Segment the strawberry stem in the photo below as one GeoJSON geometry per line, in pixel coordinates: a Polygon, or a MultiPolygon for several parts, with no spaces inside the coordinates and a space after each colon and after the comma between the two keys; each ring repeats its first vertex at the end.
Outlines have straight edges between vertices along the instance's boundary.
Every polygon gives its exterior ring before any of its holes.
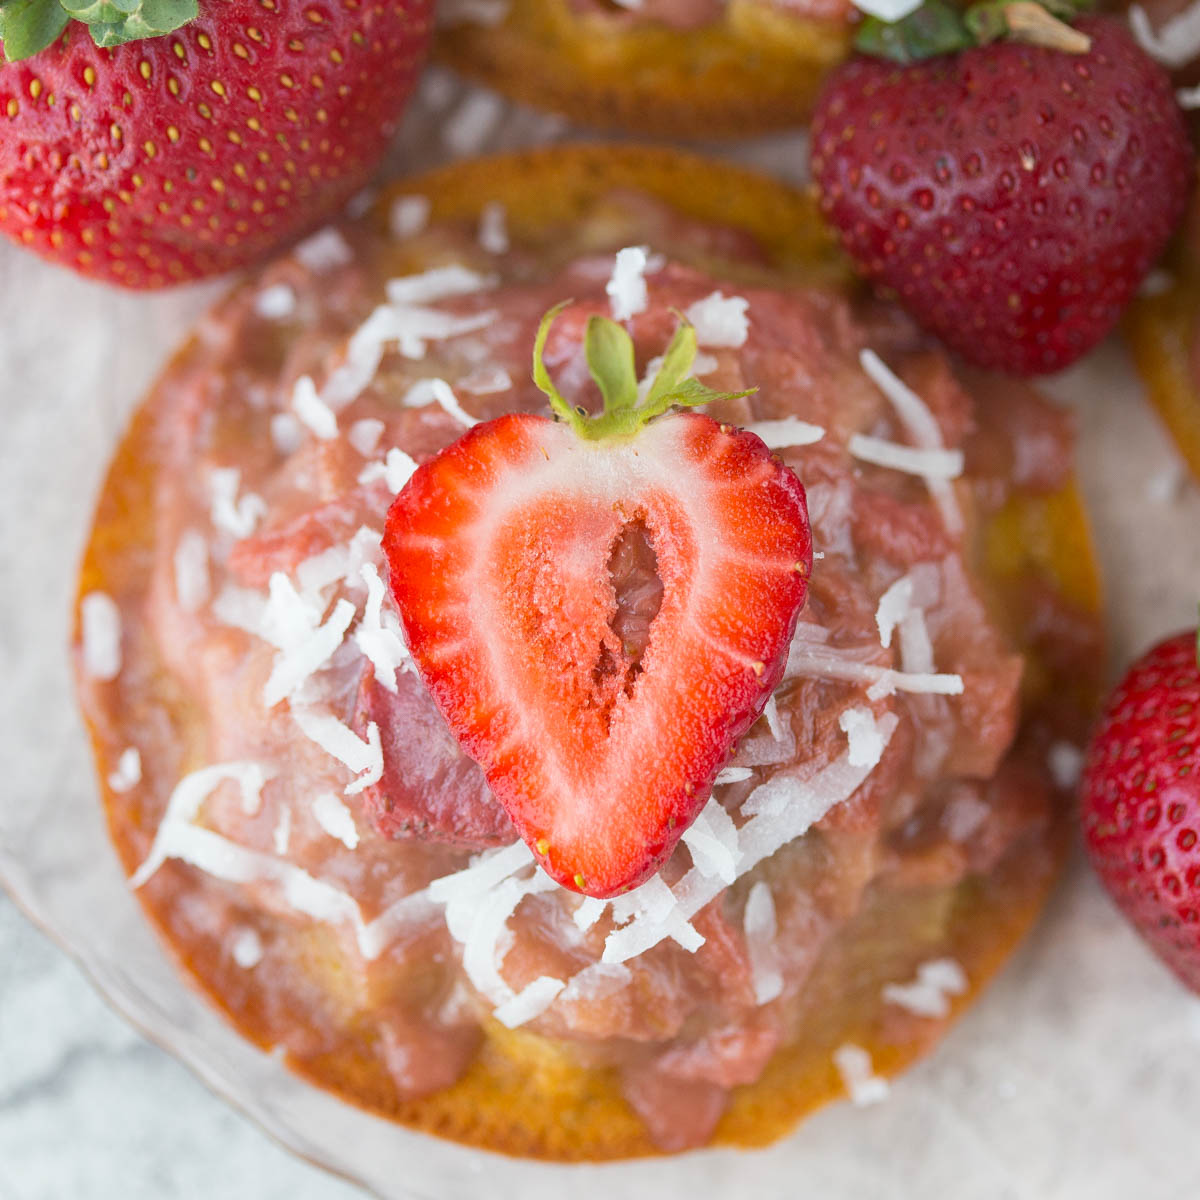
{"type": "Polygon", "coordinates": [[[741,398],[753,394],[757,388],[735,393],[714,391],[689,375],[699,350],[695,330],[682,314],[677,314],[679,324],[640,403],[633,341],[625,327],[601,315],[589,317],[583,343],[589,371],[603,397],[602,413],[591,415],[581,408],[572,407],[557,388],[544,361],[545,346],[552,322],[571,301],[564,301],[547,312],[540,323],[533,349],[533,381],[547,396],[555,416],[568,422],[579,436],[589,439],[632,436],[646,423],[675,406],[700,406],[716,401],[741,398]]]}
{"type": "Polygon", "coordinates": [[[1090,51],[1091,39],[1067,23],[1092,7],[1092,0],[983,0],[963,12],[942,0],[926,0],[918,9],[892,23],[870,15],[861,22],[854,44],[860,53],[906,64],[991,43],[1004,38],[1070,53],[1081,54],[1090,51]]]}

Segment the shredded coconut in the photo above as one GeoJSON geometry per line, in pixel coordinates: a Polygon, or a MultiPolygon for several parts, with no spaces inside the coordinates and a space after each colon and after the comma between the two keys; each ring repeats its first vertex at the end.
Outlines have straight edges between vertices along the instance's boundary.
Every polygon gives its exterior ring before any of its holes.
{"type": "Polygon", "coordinates": [[[181,608],[188,613],[195,613],[208,601],[211,591],[208,544],[202,533],[195,529],[188,529],[180,537],[173,556],[173,563],[176,598],[181,608]]]}
{"type": "Polygon", "coordinates": [[[328,227],[317,232],[298,244],[293,251],[295,258],[306,268],[315,273],[324,273],[353,262],[353,251],[343,236],[336,228],[328,227]]]}
{"type": "Polygon", "coordinates": [[[327,620],[301,638],[288,637],[288,641],[277,656],[270,676],[263,688],[263,704],[270,709],[298,690],[310,676],[327,662],[342,643],[355,615],[355,605],[344,599],[339,601],[327,620]]]}
{"type": "Polygon", "coordinates": [[[748,336],[749,322],[747,314],[749,301],[739,296],[727,297],[718,289],[706,297],[693,303],[686,311],[685,316],[695,328],[698,344],[702,346],[737,348],[743,346],[748,336]]]}
{"type": "Polygon", "coordinates": [[[474,395],[487,395],[507,391],[513,386],[513,382],[506,368],[494,365],[477,368],[457,382],[459,388],[474,395]]]}
{"type": "MultiPolygon", "coordinates": [[[[860,363],[864,371],[891,403],[900,421],[918,448],[933,451],[944,450],[944,441],[937,419],[924,401],[897,376],[874,351],[865,348],[860,354],[860,363]]],[[[953,535],[961,534],[963,527],[963,519],[952,485],[948,479],[926,477],[927,485],[947,531],[953,535]]]]}
{"type": "Polygon", "coordinates": [[[292,409],[298,419],[322,440],[331,440],[338,436],[338,425],[335,413],[321,398],[311,377],[306,375],[300,377],[295,384],[292,397],[292,409]]]}
{"type": "Polygon", "coordinates": [[[266,512],[266,504],[258,494],[247,492],[239,498],[241,478],[239,469],[232,467],[210,469],[209,475],[209,488],[211,500],[211,519],[215,527],[237,538],[244,538],[251,535],[266,512]]]}
{"type": "Polygon", "coordinates": [[[236,964],[243,969],[252,969],[262,960],[264,949],[258,933],[252,928],[247,927],[237,932],[234,938],[231,948],[231,954],[236,964]]]}
{"type": "Polygon", "coordinates": [[[113,792],[124,793],[136,786],[142,779],[142,763],[139,750],[135,747],[129,747],[122,752],[115,768],[108,776],[108,785],[113,792]]]}
{"type": "Polygon", "coordinates": [[[682,836],[682,840],[688,848],[694,862],[708,874],[718,877],[726,884],[731,884],[737,879],[737,866],[740,855],[737,830],[725,809],[716,800],[710,800],[682,836]]]}
{"type": "Polygon", "coordinates": [[[1149,55],[1172,70],[1185,66],[1200,53],[1200,3],[1194,2],[1164,23],[1156,33],[1144,8],[1140,5],[1133,5],[1129,11],[1129,24],[1136,40],[1149,55]]]}
{"type": "Polygon", "coordinates": [[[929,481],[950,480],[961,476],[964,463],[962,450],[928,449],[916,448],[875,437],[856,433],[852,435],[848,443],[849,452],[858,459],[883,467],[919,476],[929,481]]]}
{"type": "Polygon", "coordinates": [[[1077,746],[1069,742],[1061,740],[1053,743],[1049,748],[1047,762],[1051,776],[1058,788],[1065,790],[1073,790],[1079,783],[1084,763],[1084,754],[1077,746]]]}
{"type": "Polygon", "coordinates": [[[869,649],[849,650],[837,649],[796,636],[789,649],[785,678],[804,677],[826,678],[865,685],[868,689],[868,698],[874,701],[899,691],[921,694],[959,695],[964,690],[961,675],[931,673],[919,674],[891,669],[865,659],[869,649]]]}
{"type": "Polygon", "coordinates": [[[436,378],[419,379],[408,389],[403,398],[403,404],[408,407],[420,407],[436,402],[447,414],[468,428],[478,424],[478,420],[463,410],[450,386],[444,379],[436,378]]]}
{"type": "Polygon", "coordinates": [[[483,275],[460,264],[450,264],[433,268],[418,274],[394,278],[386,283],[386,293],[390,304],[403,307],[429,304],[495,287],[498,280],[496,275],[483,275]]]}
{"type": "Polygon", "coordinates": [[[478,239],[481,247],[488,253],[498,255],[507,253],[510,247],[506,221],[506,211],[502,203],[490,202],[483,207],[479,224],[478,239]]]}
{"type": "Polygon", "coordinates": [[[331,713],[318,711],[301,706],[292,706],[292,716],[302,733],[332,757],[343,763],[357,778],[345,788],[345,795],[355,794],[382,778],[383,763],[379,727],[372,721],[367,728],[367,741],[362,739],[331,713]]]}
{"type": "Polygon", "coordinates": [[[272,833],[272,843],[276,854],[281,856],[286,854],[289,848],[292,823],[292,812],[290,807],[285,804],[281,807],[277,821],[272,833]]]}
{"type": "Polygon", "coordinates": [[[783,981],[775,941],[777,930],[776,910],[770,887],[762,880],[754,883],[747,895],[743,923],[751,971],[751,979],[756,1001],[760,1005],[777,998],[783,991],[783,981]]]}
{"type": "Polygon", "coordinates": [[[884,743],[874,713],[864,705],[844,709],[839,718],[839,727],[848,735],[848,762],[853,766],[875,767],[881,761],[884,743]]]}
{"type": "Polygon", "coordinates": [[[83,667],[88,676],[98,680],[107,681],[115,679],[122,667],[122,633],[120,612],[115,602],[104,592],[94,590],[81,599],[80,612],[83,667]]]}
{"type": "Polygon", "coordinates": [[[324,832],[342,843],[350,850],[357,848],[359,837],[351,812],[340,798],[328,791],[319,795],[312,801],[311,808],[314,819],[324,832]]]}
{"type": "Polygon", "coordinates": [[[254,309],[257,315],[267,320],[283,320],[293,315],[297,306],[297,297],[293,288],[284,283],[277,283],[260,290],[255,298],[254,309]]]}
{"type": "Polygon", "coordinates": [[[384,422],[376,418],[364,418],[354,422],[347,433],[347,440],[354,449],[366,459],[374,454],[385,429],[384,422]]]}
{"type": "Polygon", "coordinates": [[[262,788],[270,777],[270,772],[260,764],[252,761],[237,761],[201,768],[183,777],[176,785],[168,801],[166,810],[147,858],[130,879],[131,888],[140,888],[158,869],[167,858],[175,856],[170,848],[171,840],[178,828],[190,825],[205,801],[224,781],[234,781],[240,786],[244,810],[253,811],[260,802],[262,788]]]}
{"type": "Polygon", "coordinates": [[[919,965],[916,980],[907,984],[887,984],[882,991],[884,1000],[917,1016],[938,1019],[946,1017],[950,1010],[949,996],[965,994],[968,987],[968,979],[960,964],[953,959],[943,958],[919,965]]]}
{"type": "Polygon", "coordinates": [[[776,420],[765,420],[746,425],[746,431],[757,435],[769,449],[778,449],[815,444],[825,436],[825,430],[820,426],[796,418],[792,417],[776,420]]]}
{"type": "Polygon", "coordinates": [[[645,279],[646,270],[652,269],[649,248],[643,245],[622,248],[616,254],[612,273],[606,285],[606,292],[610,299],[610,310],[614,321],[625,321],[645,311],[648,306],[648,291],[645,279]]]}
{"type": "Polygon", "coordinates": [[[745,781],[753,776],[754,772],[749,767],[734,767],[723,768],[715,778],[714,786],[721,786],[745,781]]]}
{"type": "Polygon", "coordinates": [[[403,239],[415,236],[424,230],[428,222],[431,206],[429,199],[423,195],[405,195],[397,198],[391,205],[389,216],[389,225],[392,236],[397,239],[403,239]]]}
{"type": "Polygon", "coordinates": [[[852,1043],[845,1043],[833,1052],[832,1058],[852,1102],[855,1106],[868,1106],[883,1101],[888,1096],[889,1088],[887,1080],[875,1075],[872,1060],[868,1051],[852,1043]]]}
{"type": "Polygon", "coordinates": [[[384,585],[374,564],[365,564],[360,574],[367,587],[367,598],[362,619],[354,635],[354,640],[359,649],[372,664],[377,682],[394,694],[397,690],[395,676],[398,669],[413,669],[413,663],[396,618],[390,610],[385,613],[382,606],[385,593],[384,585]]]}
{"type": "Polygon", "coordinates": [[[270,429],[272,441],[276,449],[281,455],[288,456],[295,453],[304,443],[303,427],[293,414],[289,412],[273,413],[270,419],[270,429]]]}
{"type": "Polygon", "coordinates": [[[367,485],[380,479],[385,480],[388,488],[393,494],[398,493],[408,481],[417,468],[415,460],[398,448],[389,449],[383,462],[368,463],[357,476],[357,483],[367,485]]]}
{"type": "Polygon", "coordinates": [[[547,976],[541,976],[534,980],[518,993],[495,1008],[494,1015],[499,1022],[509,1028],[514,1028],[542,1014],[553,1002],[566,986],[563,980],[547,976]]]}
{"type": "Polygon", "coordinates": [[[502,104],[495,94],[483,91],[473,91],[466,96],[452,115],[442,123],[441,133],[444,145],[457,156],[463,157],[475,155],[483,151],[491,134],[502,115],[502,104]]]}
{"type": "Polygon", "coordinates": [[[582,931],[588,930],[597,922],[607,909],[608,904],[606,900],[594,897],[584,897],[572,916],[575,925],[582,931]]]}
{"type": "Polygon", "coordinates": [[[901,20],[915,11],[919,8],[923,0],[852,0],[853,5],[862,12],[876,17],[885,22],[893,23],[901,20]]]}

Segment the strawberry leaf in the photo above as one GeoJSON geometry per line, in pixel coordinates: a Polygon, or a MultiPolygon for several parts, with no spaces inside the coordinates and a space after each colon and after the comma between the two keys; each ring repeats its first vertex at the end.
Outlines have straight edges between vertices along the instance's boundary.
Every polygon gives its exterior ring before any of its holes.
{"type": "Polygon", "coordinates": [[[88,24],[92,38],[98,46],[106,47],[166,34],[194,19],[198,12],[197,0],[59,0],[60,5],[75,19],[88,24]]]}
{"type": "Polygon", "coordinates": [[[585,336],[585,354],[590,373],[601,390],[605,411],[625,411],[635,407],[637,400],[637,380],[633,341],[624,327],[605,317],[594,315],[588,320],[585,336]]]}
{"type": "Polygon", "coordinates": [[[6,61],[13,62],[33,56],[50,45],[61,35],[69,19],[58,0],[0,0],[0,36],[6,61]]]}
{"type": "Polygon", "coordinates": [[[942,0],[927,0],[920,8],[896,22],[887,22],[871,15],[863,21],[855,38],[855,49],[872,56],[906,64],[972,47],[974,41],[960,13],[942,0]]]}
{"type": "Polygon", "coordinates": [[[695,378],[687,378],[680,383],[671,391],[663,396],[666,406],[700,406],[720,400],[740,399],[755,394],[757,387],[734,393],[718,391],[710,388],[695,378]]]}

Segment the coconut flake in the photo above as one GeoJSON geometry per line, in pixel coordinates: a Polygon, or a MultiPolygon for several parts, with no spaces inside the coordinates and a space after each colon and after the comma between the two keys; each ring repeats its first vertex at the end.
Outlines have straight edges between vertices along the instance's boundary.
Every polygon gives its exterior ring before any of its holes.
{"type": "Polygon", "coordinates": [[[131,888],[140,888],[169,857],[175,857],[170,848],[174,830],[189,825],[211,794],[225,781],[235,781],[241,789],[243,810],[254,810],[261,802],[261,789],[272,775],[263,765],[252,761],[235,761],[201,768],[183,777],[172,791],[149,854],[130,880],[131,888]]]}
{"type": "Polygon", "coordinates": [[[371,721],[367,728],[367,740],[363,740],[333,714],[299,706],[292,706],[292,716],[303,734],[359,777],[344,789],[346,795],[355,794],[381,778],[383,765],[380,735],[377,724],[371,721]]]}
{"type": "Polygon", "coordinates": [[[449,384],[442,378],[427,378],[416,381],[405,393],[402,403],[407,407],[422,407],[431,403],[436,403],[450,416],[466,427],[472,427],[480,422],[463,410],[449,384]]]}
{"type": "Polygon", "coordinates": [[[142,780],[142,762],[139,750],[135,747],[129,747],[122,752],[115,768],[108,776],[108,785],[113,792],[120,793],[128,792],[142,780]]]}
{"type": "Polygon", "coordinates": [[[785,741],[790,730],[784,723],[779,713],[777,700],[774,693],[768,699],[763,710],[763,715],[772,736],[778,742],[785,741]]]}
{"type": "Polygon", "coordinates": [[[362,485],[368,485],[380,479],[385,481],[389,491],[395,494],[403,488],[417,468],[417,463],[407,454],[398,448],[392,447],[386,454],[384,461],[367,464],[358,475],[357,482],[362,485]]]}
{"type": "Polygon", "coordinates": [[[353,251],[343,236],[336,228],[328,227],[315,233],[298,244],[293,251],[294,257],[306,268],[315,273],[324,273],[346,265],[353,261],[353,251]]]}
{"type": "Polygon", "coordinates": [[[231,954],[235,962],[239,967],[249,970],[256,966],[262,959],[264,951],[261,939],[256,930],[248,927],[238,931],[233,940],[231,948],[231,954]]]}
{"type": "Polygon", "coordinates": [[[698,344],[702,346],[739,348],[744,345],[748,335],[749,323],[747,312],[749,301],[739,296],[726,297],[719,289],[706,297],[693,303],[686,311],[686,317],[695,328],[698,344]]]}
{"type": "Polygon", "coordinates": [[[1129,11],[1129,23],[1135,38],[1149,55],[1172,70],[1185,66],[1200,53],[1200,3],[1194,2],[1164,23],[1156,33],[1144,8],[1140,5],[1133,5],[1129,11]]]}
{"type": "Polygon", "coordinates": [[[910,575],[904,575],[895,581],[882,595],[877,607],[875,617],[881,645],[885,648],[890,648],[894,629],[912,609],[914,582],[910,575]]]}
{"type": "Polygon", "coordinates": [[[925,673],[921,674],[898,671],[867,660],[876,651],[872,648],[839,649],[814,642],[806,638],[795,637],[790,647],[784,678],[807,677],[824,678],[859,684],[868,687],[868,699],[874,701],[901,691],[919,694],[959,695],[963,690],[962,676],[955,674],[925,673]]]}
{"type": "Polygon", "coordinates": [[[775,420],[765,420],[745,425],[745,430],[758,436],[769,449],[778,449],[815,444],[823,438],[826,432],[823,427],[792,417],[775,420]]]}
{"type": "Polygon", "coordinates": [[[439,25],[447,27],[463,24],[474,24],[489,28],[493,28],[503,23],[510,12],[511,0],[441,0],[437,10],[437,21],[439,25]]]}
{"type": "Polygon", "coordinates": [[[177,601],[184,612],[193,613],[197,611],[208,601],[211,591],[208,544],[203,534],[197,529],[188,529],[180,537],[173,556],[174,582],[177,601]]]}
{"type": "Polygon", "coordinates": [[[301,639],[290,640],[277,656],[271,674],[264,687],[262,695],[264,705],[270,709],[298,690],[310,676],[327,662],[342,643],[355,615],[355,605],[344,599],[339,601],[328,619],[301,639]]]}
{"type": "Polygon", "coordinates": [[[291,456],[304,444],[303,426],[290,411],[271,414],[270,421],[270,430],[272,441],[277,451],[284,456],[291,456]]]}
{"type": "Polygon", "coordinates": [[[321,398],[311,377],[305,374],[297,380],[292,393],[292,408],[297,418],[319,438],[323,440],[331,440],[338,436],[338,425],[335,413],[321,398]]]}
{"type": "Polygon", "coordinates": [[[877,17],[884,22],[891,23],[899,21],[916,11],[924,0],[852,0],[853,5],[862,12],[877,17]]]}
{"type": "Polygon", "coordinates": [[[297,307],[297,295],[292,287],[284,283],[276,283],[260,290],[254,299],[254,310],[257,315],[268,320],[283,320],[293,315],[297,307]]]}
{"type": "Polygon", "coordinates": [[[386,590],[374,564],[365,564],[360,571],[367,588],[367,598],[362,618],[354,635],[355,644],[372,664],[377,682],[393,693],[397,693],[396,672],[401,669],[414,670],[413,661],[402,636],[398,621],[390,611],[385,614],[382,605],[386,590]]]}
{"type": "Polygon", "coordinates": [[[908,984],[888,984],[881,990],[884,1000],[917,1016],[940,1020],[947,1016],[950,1010],[949,996],[965,994],[969,985],[967,976],[957,961],[945,958],[924,963],[918,967],[916,979],[908,984]]]}
{"type": "Polygon", "coordinates": [[[392,237],[396,239],[405,239],[415,236],[424,230],[428,222],[431,208],[429,197],[422,195],[407,195],[399,197],[393,201],[389,213],[389,226],[392,237]]]}
{"type": "Polygon", "coordinates": [[[119,609],[110,596],[100,591],[93,591],[84,596],[80,603],[80,615],[83,669],[89,677],[102,681],[110,681],[116,678],[122,667],[122,629],[119,609]]]}
{"type": "Polygon", "coordinates": [[[214,527],[240,539],[251,535],[268,509],[265,502],[258,494],[247,492],[239,498],[241,475],[238,467],[211,468],[208,479],[211,502],[211,519],[214,527]]]}
{"type": "MultiPolygon", "coordinates": [[[[864,371],[888,399],[909,436],[918,448],[934,451],[945,449],[940,425],[928,405],[893,372],[874,351],[865,348],[860,354],[860,363],[864,371]]],[[[963,527],[963,518],[951,483],[947,479],[926,477],[926,482],[931,496],[939,510],[945,528],[953,535],[961,534],[963,527]]]]}
{"type": "Polygon", "coordinates": [[[884,744],[874,713],[864,705],[844,709],[839,717],[839,727],[848,735],[848,761],[853,766],[875,767],[881,761],[884,744]]]}
{"type": "Polygon", "coordinates": [[[735,767],[723,768],[717,775],[714,781],[714,786],[722,786],[745,781],[753,776],[754,771],[747,767],[735,767]]]}
{"type": "Polygon", "coordinates": [[[290,806],[285,804],[281,807],[277,821],[272,833],[272,843],[276,854],[282,856],[286,854],[289,848],[292,825],[292,812],[290,806]]]}
{"type": "Polygon", "coordinates": [[[457,156],[464,157],[476,155],[483,150],[491,133],[502,116],[502,104],[494,93],[473,90],[458,106],[453,115],[443,121],[441,129],[443,144],[457,156]]]}
{"type": "Polygon", "coordinates": [[[608,907],[608,900],[595,897],[584,897],[572,915],[573,922],[580,931],[586,931],[596,924],[608,907]]]}
{"type": "Polygon", "coordinates": [[[497,1021],[509,1028],[515,1028],[544,1013],[567,985],[563,980],[547,976],[541,976],[534,980],[510,999],[496,1007],[493,1014],[497,1021]]]}
{"type": "Polygon", "coordinates": [[[740,857],[737,830],[724,807],[711,798],[682,836],[682,840],[688,848],[694,863],[702,868],[706,874],[715,876],[730,885],[737,879],[737,864],[740,857]]]}
{"type": "Polygon", "coordinates": [[[776,911],[772,894],[768,885],[762,880],[755,882],[748,893],[744,912],[743,923],[751,972],[751,980],[757,1004],[762,1005],[778,997],[783,991],[783,980],[775,941],[777,932],[776,911]]]}
{"type": "Polygon", "coordinates": [[[1047,764],[1052,778],[1058,788],[1065,790],[1073,790],[1079,783],[1084,763],[1084,754],[1075,744],[1060,739],[1050,746],[1047,757],[1047,764]]]}
{"type": "Polygon", "coordinates": [[[455,297],[474,293],[497,286],[498,277],[494,275],[485,275],[459,264],[452,264],[433,268],[418,274],[394,278],[385,283],[389,304],[402,307],[424,305],[455,297]]]}
{"type": "Polygon", "coordinates": [[[648,291],[645,280],[646,271],[661,269],[659,261],[652,264],[648,246],[642,245],[622,248],[616,253],[613,269],[605,289],[610,301],[611,317],[616,321],[626,321],[647,310],[648,305],[648,291]]]}
{"type": "Polygon", "coordinates": [[[458,381],[458,388],[474,395],[488,395],[503,392],[512,388],[513,384],[512,378],[504,367],[496,365],[490,365],[475,369],[458,381]]]}
{"type": "Polygon", "coordinates": [[[342,800],[332,793],[326,792],[317,796],[311,803],[311,812],[317,823],[325,833],[339,841],[352,851],[358,846],[359,836],[351,813],[342,800]]]}
{"type": "Polygon", "coordinates": [[[876,437],[855,433],[848,442],[848,451],[861,461],[921,477],[928,481],[951,480],[962,475],[964,459],[962,450],[920,449],[876,437]]]}
{"type": "Polygon", "coordinates": [[[353,422],[347,434],[347,441],[357,452],[365,458],[369,458],[375,453],[385,428],[384,422],[376,418],[364,418],[353,422]]]}
{"type": "Polygon", "coordinates": [[[510,247],[506,223],[506,211],[504,205],[498,202],[489,202],[482,210],[479,223],[478,238],[480,245],[487,253],[498,255],[507,253],[510,247]]]}
{"type": "Polygon", "coordinates": [[[865,1106],[878,1103],[886,1099],[889,1089],[887,1080],[875,1075],[872,1060],[868,1050],[851,1043],[845,1043],[834,1051],[832,1058],[852,1102],[855,1106],[865,1106]]]}

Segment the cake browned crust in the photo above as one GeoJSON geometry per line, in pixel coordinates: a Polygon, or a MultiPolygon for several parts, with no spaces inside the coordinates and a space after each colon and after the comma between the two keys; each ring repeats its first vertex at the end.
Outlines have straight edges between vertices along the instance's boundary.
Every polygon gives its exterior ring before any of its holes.
{"type": "MultiPolygon", "coordinates": [[[[96,677],[80,632],[76,646],[80,690],[114,842],[149,914],[183,967],[247,1037],[263,1047],[283,1046],[291,1069],[354,1103],[420,1130],[505,1153],[561,1160],[600,1160],[651,1154],[695,1142],[652,1133],[629,1099],[630,1067],[610,1047],[540,1023],[509,1029],[474,1001],[406,1046],[421,1046],[420,1087],[408,1090],[387,1043],[394,1013],[443,983],[434,966],[457,952],[439,922],[412,926],[402,956],[357,962],[334,930],[170,855],[146,873],[169,796],[182,776],[210,762],[217,719],[164,643],[163,618],[150,599],[163,584],[164,539],[174,536],[162,499],[187,470],[188,437],[226,449],[218,407],[229,388],[244,396],[292,353],[319,363],[363,319],[357,297],[386,280],[446,265],[489,203],[504,205],[513,276],[532,279],[563,251],[569,229],[590,231],[574,252],[599,255],[645,241],[682,263],[680,288],[711,277],[734,287],[819,291],[838,320],[852,289],[804,194],[740,170],[671,151],[563,148],[451,167],[398,187],[343,238],[354,259],[315,281],[296,260],[284,260],[222,302],[172,362],[131,425],[110,470],[80,573],[79,597],[105,594],[124,617],[120,671],[96,677]],[[429,234],[409,239],[387,236],[393,201],[401,194],[429,200],[429,234]],[[257,298],[283,285],[302,301],[274,336],[257,298]],[[303,328],[304,303],[319,294],[323,313],[337,311],[346,294],[340,330],[303,328]],[[140,779],[117,790],[122,751],[141,746],[140,779]],[[230,951],[230,934],[250,930],[255,953],[230,951]],[[663,206],[686,223],[664,227],[663,206]]],[[[1074,485],[1056,468],[1014,470],[987,430],[1013,408],[1042,409],[1008,385],[977,376],[961,381],[975,399],[960,496],[968,516],[962,559],[976,575],[987,622],[1008,660],[1019,664],[1021,720],[1007,753],[973,792],[986,809],[993,789],[998,820],[983,816],[992,848],[955,846],[941,827],[946,797],[918,798],[907,820],[879,833],[892,866],[869,877],[789,1004],[785,1033],[756,1079],[723,1085],[709,1144],[751,1146],[777,1139],[814,1108],[845,1093],[847,1076],[834,1057],[849,1045],[866,1052],[877,1076],[892,1076],[927,1051],[997,969],[1036,916],[1060,868],[1066,837],[1067,797],[1053,787],[1047,762],[1052,747],[1079,738],[1096,687],[1099,597],[1086,520],[1074,485]],[[910,980],[929,960],[956,962],[965,986],[933,1015],[884,1000],[885,987],[910,980]]],[[[359,853],[371,865],[395,860],[421,884],[461,866],[466,852],[451,841],[405,842],[362,831],[359,853]]],[[[871,308],[870,325],[894,355],[959,387],[902,319],[871,308]]],[[[250,835],[261,813],[236,795],[205,818],[250,835]]],[[[891,802],[885,797],[847,803],[842,832],[891,802]]],[[[317,457],[312,480],[339,469],[332,444],[317,457]]],[[[478,397],[478,417],[524,393],[519,384],[501,398],[478,397]]],[[[783,895],[786,854],[761,867],[783,895]]],[[[394,880],[370,899],[375,912],[395,901],[394,880]]],[[[264,448],[240,452],[250,479],[264,448]]],[[[815,620],[820,614],[820,560],[814,570],[815,620]]],[[[260,554],[280,550],[263,535],[260,554]]],[[[749,409],[726,419],[762,419],[749,409]]]]}

